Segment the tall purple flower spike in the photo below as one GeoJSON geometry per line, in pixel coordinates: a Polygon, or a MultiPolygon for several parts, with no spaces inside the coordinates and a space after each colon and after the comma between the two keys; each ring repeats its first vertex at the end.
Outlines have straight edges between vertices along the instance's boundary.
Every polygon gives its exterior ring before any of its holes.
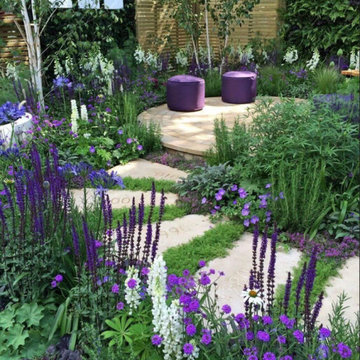
{"type": "Polygon", "coordinates": [[[264,263],[266,254],[267,246],[267,232],[268,228],[266,227],[263,234],[262,239],[260,250],[260,261],[258,275],[257,279],[259,284],[260,291],[260,295],[263,300],[264,296],[264,263]]]}
{"type": "Polygon", "coordinates": [[[287,315],[287,312],[289,304],[290,297],[291,291],[292,282],[291,278],[291,274],[292,273],[288,272],[288,276],[287,281],[285,286],[285,290],[283,302],[284,314],[287,315]]]}
{"type": "Polygon", "coordinates": [[[315,326],[316,321],[318,317],[322,306],[322,302],[324,297],[324,292],[321,292],[319,296],[317,301],[314,306],[310,322],[310,327],[309,331],[313,331],[315,326]]]}
{"type": "Polygon", "coordinates": [[[305,262],[303,266],[302,271],[297,284],[295,296],[295,318],[297,319],[298,312],[300,304],[301,292],[302,289],[304,285],[307,268],[307,263],[305,262]]]}
{"type": "Polygon", "coordinates": [[[268,269],[267,284],[267,310],[269,314],[271,311],[274,299],[275,285],[275,273],[276,255],[277,233],[277,229],[275,228],[271,238],[271,252],[269,265],[268,269]]]}

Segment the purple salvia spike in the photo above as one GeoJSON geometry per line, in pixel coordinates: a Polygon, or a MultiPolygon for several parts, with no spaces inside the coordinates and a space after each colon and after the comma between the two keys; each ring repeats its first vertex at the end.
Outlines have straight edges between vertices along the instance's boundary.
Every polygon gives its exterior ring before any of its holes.
{"type": "Polygon", "coordinates": [[[143,225],[144,219],[144,194],[141,194],[141,200],[139,205],[138,214],[138,235],[136,247],[136,260],[138,261],[141,259],[139,259],[141,247],[141,238],[143,225]]]}
{"type": "Polygon", "coordinates": [[[155,238],[155,239],[152,245],[152,252],[151,261],[153,262],[155,259],[157,253],[159,240],[160,238],[160,231],[161,223],[163,216],[165,208],[165,202],[166,196],[165,198],[164,190],[162,190],[161,193],[160,205],[159,214],[159,219],[156,225],[155,238]]]}
{"type": "Polygon", "coordinates": [[[304,320],[305,328],[308,334],[309,334],[310,328],[311,328],[310,323],[310,298],[314,283],[316,275],[317,252],[317,247],[315,246],[312,252],[308,267],[306,272],[305,283],[305,287],[304,310],[304,320]]]}
{"type": "Polygon", "coordinates": [[[26,216],[25,209],[25,190],[24,185],[21,178],[16,178],[15,183],[16,200],[20,214],[20,230],[19,235],[20,233],[20,239],[24,240],[25,234],[25,220],[26,216]]]}
{"type": "Polygon", "coordinates": [[[122,235],[120,222],[118,220],[116,231],[116,238],[118,249],[117,250],[118,256],[118,270],[123,266],[122,249],[122,235]]]}
{"type": "Polygon", "coordinates": [[[144,247],[143,252],[143,258],[142,262],[144,266],[148,263],[148,259],[151,245],[152,241],[152,228],[150,214],[148,218],[147,229],[146,238],[144,247]]]}
{"type": "Polygon", "coordinates": [[[129,212],[129,230],[130,252],[129,256],[130,264],[133,264],[134,258],[135,257],[134,250],[134,240],[136,224],[136,213],[135,198],[133,198],[131,208],[129,212]]]}
{"type": "Polygon", "coordinates": [[[297,322],[297,320],[298,310],[300,305],[301,291],[303,287],[305,279],[307,268],[307,263],[305,262],[303,266],[302,271],[297,284],[295,296],[295,316],[297,322]]]}
{"type": "Polygon", "coordinates": [[[271,238],[271,252],[269,265],[268,269],[267,284],[267,310],[270,315],[274,299],[275,285],[275,275],[276,255],[277,233],[277,229],[275,228],[271,238]]]}
{"type": "Polygon", "coordinates": [[[72,229],[72,233],[73,245],[75,257],[79,259],[80,255],[80,250],[79,239],[78,234],[74,225],[73,223],[71,227],[72,229]]]}
{"type": "Polygon", "coordinates": [[[258,226],[256,223],[254,230],[253,240],[252,253],[252,259],[253,269],[253,273],[256,274],[257,270],[257,251],[259,232],[258,226]]]}
{"type": "Polygon", "coordinates": [[[16,228],[15,223],[16,221],[14,203],[12,197],[12,196],[9,189],[5,183],[3,183],[4,189],[8,204],[9,207],[11,212],[13,236],[14,240],[16,237],[16,228]]]}
{"type": "Polygon", "coordinates": [[[310,323],[310,331],[313,331],[322,306],[322,302],[324,297],[324,292],[321,292],[316,303],[315,304],[312,314],[311,320],[310,323]]]}
{"type": "MultiPolygon", "coordinates": [[[[5,215],[4,216],[3,206],[1,202],[0,203],[0,211],[1,229],[1,234],[2,246],[5,247],[7,243],[6,235],[8,232],[8,227],[5,215]]],[[[5,257],[5,252],[3,249],[3,254],[5,257]]]]}
{"type": "Polygon", "coordinates": [[[292,282],[291,278],[291,274],[292,273],[288,272],[288,276],[287,281],[285,287],[284,299],[283,300],[284,314],[287,315],[287,312],[289,304],[290,297],[291,291],[292,282]]]}
{"type": "Polygon", "coordinates": [[[259,267],[258,276],[257,280],[259,285],[260,290],[261,298],[264,298],[264,262],[266,254],[267,246],[267,228],[266,226],[263,235],[260,250],[260,262],[259,267]]]}
{"type": "Polygon", "coordinates": [[[123,220],[123,247],[122,252],[123,250],[123,255],[122,257],[124,260],[125,261],[127,257],[128,251],[128,247],[129,243],[128,238],[128,232],[126,216],[124,213],[123,220]]]}
{"type": "MultiPolygon", "coordinates": [[[[250,314],[251,315],[249,311],[250,309],[249,302],[248,300],[244,302],[245,312],[246,318],[250,318],[250,314]]],[[[246,283],[243,288],[243,291],[247,291],[247,288],[246,283]]]]}
{"type": "Polygon", "coordinates": [[[89,272],[91,273],[93,277],[93,281],[95,281],[95,276],[94,278],[96,264],[95,263],[95,255],[93,252],[92,240],[90,235],[86,221],[83,218],[83,230],[85,242],[87,258],[87,264],[89,272]]]}

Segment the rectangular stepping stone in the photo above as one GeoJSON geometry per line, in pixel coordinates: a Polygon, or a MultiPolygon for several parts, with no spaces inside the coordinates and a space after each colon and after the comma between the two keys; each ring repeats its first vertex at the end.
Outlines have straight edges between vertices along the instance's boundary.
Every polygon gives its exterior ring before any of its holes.
{"type": "Polygon", "coordinates": [[[177,181],[181,178],[187,176],[187,173],[183,171],[164,165],[156,163],[154,163],[144,159],[138,159],[128,163],[124,165],[119,165],[107,171],[110,172],[115,171],[118,175],[122,177],[143,178],[153,178],[157,180],[168,180],[177,181]]]}
{"type": "Polygon", "coordinates": [[[359,270],[360,268],[359,257],[354,257],[347,260],[337,276],[332,278],[325,290],[325,296],[318,320],[321,323],[325,326],[329,325],[328,317],[332,312],[332,304],[337,303],[338,301],[338,296],[343,292],[345,292],[349,299],[344,305],[348,307],[344,311],[345,318],[355,325],[357,318],[355,313],[360,311],[359,296],[360,296],[359,291],[359,270]]]}
{"type": "MultiPolygon", "coordinates": [[[[110,198],[113,209],[117,209],[127,207],[131,207],[133,197],[135,197],[135,205],[137,206],[141,200],[141,195],[144,194],[144,200],[145,206],[150,205],[151,201],[151,191],[146,192],[140,191],[116,190],[108,190],[108,194],[110,198]]],[[[79,209],[83,209],[84,199],[84,194],[83,189],[72,189],[71,192],[76,205],[79,209]]],[[[95,189],[87,189],[87,199],[88,207],[95,203],[94,202],[96,196],[95,193],[95,189]]],[[[170,205],[175,204],[177,199],[177,195],[172,193],[165,193],[166,197],[165,204],[170,205]]],[[[156,205],[160,205],[160,200],[161,194],[157,193],[156,196],[156,205]]]]}
{"type": "MultiPolygon", "coordinates": [[[[252,246],[253,234],[245,233],[235,245],[234,248],[229,251],[229,255],[224,258],[218,258],[210,262],[205,269],[213,269],[216,271],[224,271],[225,275],[218,280],[218,285],[216,293],[218,296],[218,305],[221,307],[226,304],[231,306],[233,314],[241,313],[245,311],[242,293],[244,284],[248,285],[249,275],[252,265],[252,246]]],[[[280,245],[277,245],[277,253],[275,271],[275,286],[286,283],[288,272],[292,270],[299,262],[302,254],[294,248],[287,252],[281,251],[280,245]]],[[[268,245],[266,254],[264,270],[266,283],[267,270],[269,265],[270,255],[271,250],[270,245],[270,239],[268,239],[268,245]]],[[[258,254],[260,249],[261,239],[259,236],[258,254]]]]}

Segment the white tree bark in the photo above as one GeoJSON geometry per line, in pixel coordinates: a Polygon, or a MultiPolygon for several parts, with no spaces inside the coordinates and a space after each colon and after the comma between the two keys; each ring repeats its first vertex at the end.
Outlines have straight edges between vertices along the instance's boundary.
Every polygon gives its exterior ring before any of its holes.
{"type": "Polygon", "coordinates": [[[208,14],[208,2],[209,1],[205,0],[205,18],[206,36],[206,40],[208,56],[208,61],[209,69],[212,69],[211,56],[210,40],[209,33],[208,14]]]}
{"type": "Polygon", "coordinates": [[[31,6],[34,22],[34,31],[32,30],[29,15],[27,9],[26,0],[21,0],[21,12],[23,20],[25,31],[25,39],[26,41],[29,59],[29,69],[30,67],[31,80],[35,88],[40,104],[41,109],[44,109],[44,102],[42,82],[42,68],[40,38],[39,24],[37,22],[36,12],[33,0],[31,2],[31,6]]]}

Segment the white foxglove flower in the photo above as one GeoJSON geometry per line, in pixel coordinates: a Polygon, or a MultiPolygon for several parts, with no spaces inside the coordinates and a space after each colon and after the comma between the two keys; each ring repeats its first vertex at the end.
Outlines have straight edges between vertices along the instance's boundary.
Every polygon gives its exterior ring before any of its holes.
{"type": "Polygon", "coordinates": [[[315,49],[313,53],[312,58],[308,61],[306,63],[306,67],[311,71],[315,70],[318,64],[320,59],[320,55],[318,49],[315,49]]]}
{"type": "Polygon", "coordinates": [[[145,53],[140,46],[138,46],[135,51],[134,53],[134,57],[136,61],[137,64],[142,64],[140,63],[144,62],[145,58],[145,53]]]}
{"type": "Polygon", "coordinates": [[[249,304],[262,305],[263,303],[263,301],[260,296],[260,291],[258,290],[252,289],[248,289],[250,290],[246,290],[242,291],[242,295],[245,303],[247,300],[249,304]]]}
{"type": "Polygon", "coordinates": [[[78,125],[77,121],[79,118],[79,114],[76,102],[76,100],[71,100],[71,117],[72,131],[75,133],[77,133],[78,129],[78,125]]]}
{"type": "Polygon", "coordinates": [[[86,121],[88,121],[88,114],[87,110],[86,105],[81,105],[80,110],[80,112],[81,120],[86,121]]]}
{"type": "Polygon", "coordinates": [[[286,53],[283,59],[286,63],[291,64],[295,62],[298,58],[298,54],[297,50],[293,47],[289,48],[288,48],[286,53]]]}
{"type": "Polygon", "coordinates": [[[131,315],[133,310],[137,308],[140,303],[140,301],[141,297],[139,293],[140,291],[140,285],[141,281],[138,275],[138,270],[133,267],[135,266],[132,266],[128,268],[127,277],[125,281],[125,298],[126,302],[130,307],[129,315],[130,314],[131,315]]]}
{"type": "Polygon", "coordinates": [[[350,55],[350,63],[349,68],[352,69],[359,70],[360,50],[356,53],[353,49],[350,55]]]}

